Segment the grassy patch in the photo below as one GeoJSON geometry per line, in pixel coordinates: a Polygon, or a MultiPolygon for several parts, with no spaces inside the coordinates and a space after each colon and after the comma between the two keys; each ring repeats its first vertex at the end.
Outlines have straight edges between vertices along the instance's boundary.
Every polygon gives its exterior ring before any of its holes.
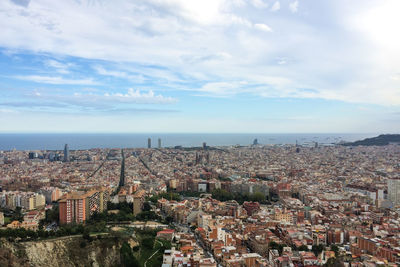
{"type": "Polygon", "coordinates": [[[155,239],[155,232],[136,232],[137,239],[140,244],[140,249],[134,252],[134,256],[138,259],[140,266],[144,266],[144,263],[147,261],[146,267],[156,267],[161,266],[162,262],[162,257],[164,252],[165,246],[163,243],[155,239]],[[151,256],[154,254],[153,258],[151,256]]]}
{"type": "Polygon", "coordinates": [[[11,217],[4,217],[4,221],[5,225],[9,224],[11,221],[11,217]]]}

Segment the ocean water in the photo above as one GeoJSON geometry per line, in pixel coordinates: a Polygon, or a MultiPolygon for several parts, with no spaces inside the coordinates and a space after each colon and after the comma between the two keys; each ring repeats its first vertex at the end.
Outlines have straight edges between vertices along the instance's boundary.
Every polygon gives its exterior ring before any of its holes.
{"type": "Polygon", "coordinates": [[[157,147],[158,143],[158,138],[161,138],[162,147],[169,147],[178,146],[189,147],[202,146],[204,141],[209,146],[249,145],[253,143],[253,139],[257,138],[259,144],[295,144],[296,140],[300,144],[309,142],[328,143],[336,143],[342,140],[347,141],[354,141],[378,135],[376,134],[256,134],[198,134],[152,133],[146,134],[142,133],[138,134],[70,134],[19,134],[0,134],[0,150],[10,150],[14,149],[21,150],[62,150],[65,144],[69,144],[69,149],[112,148],[142,148],[147,147],[147,139],[152,138],[152,147],[157,147]]]}

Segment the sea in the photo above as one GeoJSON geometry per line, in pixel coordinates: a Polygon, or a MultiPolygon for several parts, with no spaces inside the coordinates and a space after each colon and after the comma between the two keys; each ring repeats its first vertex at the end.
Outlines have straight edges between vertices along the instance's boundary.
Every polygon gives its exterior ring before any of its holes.
{"type": "Polygon", "coordinates": [[[219,134],[211,133],[129,133],[103,133],[101,134],[95,133],[17,133],[13,134],[9,133],[0,134],[0,150],[4,151],[9,150],[63,150],[65,144],[68,144],[71,150],[75,150],[97,148],[143,148],[147,147],[148,141],[151,137],[152,147],[158,147],[158,138],[160,138],[162,147],[173,147],[177,146],[188,147],[201,147],[204,141],[207,146],[223,146],[240,145],[244,146],[253,144],[254,139],[257,139],[258,143],[262,145],[273,144],[308,144],[315,142],[322,144],[334,144],[343,141],[352,141],[361,140],[365,138],[377,136],[377,134],[357,134],[353,133],[339,134],[315,134],[311,133],[307,134],[280,134],[252,133],[241,134],[237,133],[223,133],[219,134]]]}

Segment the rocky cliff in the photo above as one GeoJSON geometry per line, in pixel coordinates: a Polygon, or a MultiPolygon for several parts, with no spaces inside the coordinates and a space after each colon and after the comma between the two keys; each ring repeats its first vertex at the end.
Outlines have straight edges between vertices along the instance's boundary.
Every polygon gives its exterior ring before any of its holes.
{"type": "Polygon", "coordinates": [[[102,236],[95,238],[91,241],[84,240],[81,236],[73,236],[30,242],[10,242],[4,239],[0,240],[0,266],[40,266],[53,267],[86,266],[118,266],[120,263],[120,248],[122,244],[122,240],[114,237],[102,236]]]}

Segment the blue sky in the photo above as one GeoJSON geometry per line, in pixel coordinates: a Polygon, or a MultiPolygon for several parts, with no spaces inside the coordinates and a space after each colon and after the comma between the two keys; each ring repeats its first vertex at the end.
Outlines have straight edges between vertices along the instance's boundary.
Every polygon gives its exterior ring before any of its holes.
{"type": "Polygon", "coordinates": [[[6,0],[0,2],[0,80],[0,132],[170,132],[307,133],[394,133],[400,131],[400,38],[398,32],[400,2],[395,0],[376,1],[258,0],[148,0],[144,1],[68,0],[63,1],[43,0],[6,0]]]}

